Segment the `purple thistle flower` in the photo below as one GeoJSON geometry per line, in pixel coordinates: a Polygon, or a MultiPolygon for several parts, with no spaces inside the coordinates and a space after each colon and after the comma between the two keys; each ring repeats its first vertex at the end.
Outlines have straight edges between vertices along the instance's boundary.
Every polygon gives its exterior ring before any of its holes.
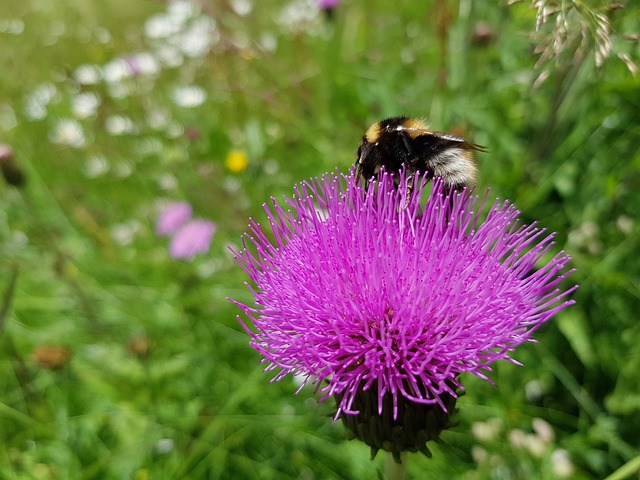
{"type": "Polygon", "coordinates": [[[190,204],[186,202],[175,202],[169,204],[161,211],[156,224],[156,232],[160,235],[172,235],[190,219],[192,214],[192,208],[190,204]]]}
{"type": "MultiPolygon", "coordinates": [[[[354,175],[330,175],[298,185],[284,208],[272,198],[272,207],[265,206],[273,241],[268,238],[260,224],[252,220],[241,251],[233,254],[255,285],[250,288],[255,297],[255,307],[235,301],[251,322],[240,321],[252,338],[252,346],[264,356],[268,371],[276,370],[275,382],[288,374],[304,376],[304,383],[311,381],[323,395],[321,401],[333,395],[338,403],[336,418],[362,414],[364,408],[372,415],[400,420],[410,404],[445,413],[437,429],[421,441],[433,439],[445,426],[461,385],[457,376],[466,372],[487,380],[493,361],[510,358],[510,351],[531,338],[532,332],[571,302],[564,298],[577,287],[562,292],[558,287],[568,273],[565,268],[570,258],[562,252],[549,259],[547,255],[552,246],[552,236],[534,225],[520,225],[516,208],[508,202],[496,202],[483,222],[478,215],[484,204],[468,192],[446,192],[440,180],[435,180],[425,206],[419,205],[427,183],[424,177],[416,179],[412,195],[407,199],[407,180],[402,172],[398,178],[383,172],[366,192],[355,183],[354,175]]],[[[421,449],[409,443],[393,447],[392,452],[421,449]]],[[[365,440],[371,447],[389,449],[379,440],[365,440]]]]}
{"type": "Polygon", "coordinates": [[[212,237],[216,229],[215,224],[209,221],[201,219],[194,219],[182,226],[172,237],[169,247],[169,252],[172,257],[179,259],[191,259],[200,253],[205,253],[208,251],[212,237]]]}

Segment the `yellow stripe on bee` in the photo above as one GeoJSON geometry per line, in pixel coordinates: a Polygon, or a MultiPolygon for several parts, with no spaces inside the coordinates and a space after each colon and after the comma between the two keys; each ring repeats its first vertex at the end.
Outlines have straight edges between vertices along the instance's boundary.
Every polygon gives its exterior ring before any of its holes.
{"type": "Polygon", "coordinates": [[[375,143],[379,140],[380,136],[380,124],[381,123],[377,122],[375,124],[371,125],[365,134],[365,139],[366,139],[368,143],[375,143]]]}
{"type": "Polygon", "coordinates": [[[403,122],[402,126],[405,131],[410,138],[416,138],[419,136],[424,135],[430,133],[429,127],[423,120],[412,118],[410,118],[403,122]]]}

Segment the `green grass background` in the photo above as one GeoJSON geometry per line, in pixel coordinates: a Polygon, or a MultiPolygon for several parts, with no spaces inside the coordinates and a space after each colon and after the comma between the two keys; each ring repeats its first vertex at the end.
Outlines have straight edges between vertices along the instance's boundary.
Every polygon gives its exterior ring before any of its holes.
{"type": "Polygon", "coordinates": [[[294,381],[270,384],[226,296],[250,303],[244,276],[226,247],[237,246],[250,217],[265,219],[261,206],[268,198],[291,194],[294,183],[352,165],[359,140],[369,124],[387,116],[406,114],[427,118],[435,130],[456,132],[490,150],[479,156],[479,190],[514,201],[526,222],[535,220],[557,234],[557,250],[569,251],[576,271],[565,287],[579,282],[576,303],[536,333],[539,343],[522,346],[514,357],[525,365],[499,364],[492,375],[498,388],[471,377],[462,379],[468,390],[459,402],[458,422],[433,449],[433,458],[409,455],[409,478],[521,479],[560,478],[554,451],[567,450],[577,479],[638,478],[640,447],[640,214],[640,82],[615,55],[624,52],[637,59],[640,7],[633,1],[611,15],[614,36],[613,55],[597,69],[590,40],[576,58],[566,52],[558,60],[536,63],[535,12],[529,3],[345,0],[330,21],[305,1],[202,1],[191,13],[190,24],[206,18],[215,40],[209,51],[153,73],[82,86],[74,76],[81,64],[103,67],[116,59],[147,51],[159,58],[180,42],[145,36],[145,23],[172,7],[163,1],[27,0],[0,4],[0,141],[14,148],[14,164],[27,178],[24,187],[0,181],[0,479],[196,479],[237,478],[346,479],[377,478],[383,470],[384,455],[370,461],[368,447],[348,440],[341,424],[331,422],[334,404],[318,404],[309,388],[294,397],[294,381]],[[198,216],[213,220],[218,228],[209,252],[188,263],[169,258],[166,239],[156,236],[153,226],[161,203],[188,200],[198,216]],[[92,92],[102,100],[94,115],[77,120],[86,137],[77,148],[51,141],[62,119],[74,118],[74,98],[92,92]],[[515,442],[513,431],[535,437],[532,419],[541,417],[553,427],[554,437],[536,451],[515,442]],[[45,368],[33,355],[43,346],[63,347],[72,356],[60,369],[45,368]],[[176,86],[200,86],[207,94],[204,104],[186,109],[173,100],[176,86]],[[249,168],[237,174],[225,169],[224,158],[233,147],[249,154],[249,168]],[[116,136],[106,127],[115,114],[131,119],[132,131],[116,136]],[[471,435],[472,427],[497,417],[500,425],[489,439],[471,435]],[[147,353],[131,351],[132,340],[149,345],[147,353]],[[490,38],[478,38],[478,25],[489,28],[490,38]],[[39,101],[45,113],[34,116],[32,106],[39,101]]]}

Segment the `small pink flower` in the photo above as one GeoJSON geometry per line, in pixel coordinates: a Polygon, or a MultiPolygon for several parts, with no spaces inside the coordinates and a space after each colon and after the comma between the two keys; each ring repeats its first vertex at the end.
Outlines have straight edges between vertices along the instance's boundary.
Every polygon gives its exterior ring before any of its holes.
{"type": "Polygon", "coordinates": [[[213,234],[215,233],[216,227],[214,223],[207,220],[200,219],[196,219],[190,221],[179,228],[172,238],[169,248],[169,252],[172,257],[178,259],[191,259],[200,253],[206,253],[209,249],[210,244],[213,234]]]}
{"type": "Polygon", "coordinates": [[[185,202],[175,202],[168,205],[161,211],[156,224],[156,232],[160,235],[168,236],[173,234],[179,230],[191,217],[192,213],[192,209],[191,205],[185,202]]]}
{"type": "Polygon", "coordinates": [[[318,0],[318,7],[323,10],[328,10],[336,8],[340,2],[340,0],[318,0]]]}

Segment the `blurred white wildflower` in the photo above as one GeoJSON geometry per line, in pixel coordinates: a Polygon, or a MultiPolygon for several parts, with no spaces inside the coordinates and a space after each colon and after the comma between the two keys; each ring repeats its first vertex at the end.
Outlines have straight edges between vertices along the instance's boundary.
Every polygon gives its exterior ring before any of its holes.
{"type": "Polygon", "coordinates": [[[176,191],[178,188],[178,182],[176,178],[172,174],[166,173],[158,178],[158,185],[161,190],[166,191],[176,191]]]}
{"type": "Polygon", "coordinates": [[[613,129],[619,127],[622,120],[620,116],[615,112],[605,117],[604,118],[602,122],[602,127],[606,128],[607,129],[613,129]]]}
{"type": "Polygon", "coordinates": [[[252,12],[253,8],[253,3],[249,0],[231,0],[230,5],[232,9],[237,15],[242,16],[246,16],[252,12]]]}
{"type": "Polygon", "coordinates": [[[96,65],[92,64],[85,64],[76,68],[76,69],[73,73],[73,77],[76,81],[82,85],[94,85],[99,83],[102,79],[102,71],[100,67],[96,65]]]}
{"type": "Polygon", "coordinates": [[[600,253],[602,250],[602,243],[599,238],[600,232],[600,227],[595,223],[591,221],[585,221],[580,224],[578,228],[570,231],[567,240],[567,245],[571,245],[572,249],[585,249],[591,254],[595,255],[600,253]]]}
{"type": "Polygon", "coordinates": [[[97,39],[99,43],[104,44],[108,44],[112,38],[111,34],[108,29],[98,26],[99,27],[91,28],[91,32],[96,39],[97,39]]]}
{"type": "Polygon", "coordinates": [[[219,34],[215,20],[209,17],[202,16],[194,20],[178,39],[176,43],[186,56],[194,58],[204,56],[219,39],[219,34]]]}
{"type": "Polygon", "coordinates": [[[184,63],[184,57],[181,51],[174,45],[165,44],[157,47],[156,52],[155,52],[159,62],[165,67],[170,68],[174,68],[178,67],[184,63]]]}
{"type": "Polygon", "coordinates": [[[196,2],[179,0],[169,2],[167,11],[153,16],[145,22],[145,37],[156,42],[156,49],[163,64],[169,62],[174,66],[180,65],[182,61],[180,55],[194,58],[203,56],[210,50],[211,46],[219,40],[219,33],[214,19],[200,12],[196,2]]]}
{"type": "Polygon", "coordinates": [[[132,175],[134,171],[134,167],[132,163],[125,161],[121,161],[116,164],[114,168],[114,172],[117,177],[122,178],[126,178],[132,175]]]}
{"type": "Polygon", "coordinates": [[[277,49],[278,42],[276,36],[270,33],[262,33],[258,41],[258,46],[261,50],[265,52],[272,53],[277,49]]]}
{"type": "Polygon", "coordinates": [[[169,438],[165,438],[157,441],[154,447],[155,452],[160,455],[166,455],[170,453],[174,450],[175,444],[173,440],[169,438]]]}
{"type": "Polygon", "coordinates": [[[160,72],[160,65],[154,55],[148,52],[139,52],[125,58],[125,62],[127,63],[132,76],[143,75],[154,75],[160,72]]]}
{"type": "Polygon", "coordinates": [[[110,83],[117,83],[129,78],[137,76],[149,76],[157,74],[160,70],[160,66],[157,59],[150,52],[140,52],[124,57],[119,57],[106,64],[103,68],[103,74],[106,81],[110,83]]]}
{"type": "Polygon", "coordinates": [[[44,47],[52,46],[56,44],[61,37],[65,36],[68,32],[66,24],[60,20],[52,20],[50,24],[46,27],[44,27],[42,32],[43,36],[41,45],[44,47]]]}
{"type": "Polygon", "coordinates": [[[527,440],[526,439],[526,434],[523,430],[519,429],[514,429],[508,432],[508,441],[512,449],[517,450],[522,450],[526,449],[527,440]]]}
{"type": "Polygon", "coordinates": [[[634,230],[634,222],[632,218],[626,215],[622,214],[617,218],[616,223],[617,226],[620,231],[625,234],[628,235],[632,234],[634,230]]]}
{"type": "Polygon", "coordinates": [[[238,30],[231,36],[226,40],[230,41],[234,48],[246,55],[250,58],[253,54],[249,50],[252,40],[247,32],[245,31],[238,30]]]}
{"type": "Polygon", "coordinates": [[[25,246],[29,243],[29,238],[26,233],[23,232],[18,230],[14,230],[13,232],[12,230],[10,241],[14,247],[16,246],[20,247],[25,246]]]}
{"type": "Polygon", "coordinates": [[[177,122],[170,122],[164,132],[167,138],[178,138],[184,136],[184,127],[181,123],[177,122]]]}
{"type": "Polygon", "coordinates": [[[472,424],[471,429],[472,436],[479,442],[490,442],[498,438],[502,430],[502,420],[498,417],[489,419],[485,422],[476,422],[472,424]]]}
{"type": "Polygon", "coordinates": [[[66,145],[77,148],[84,146],[86,142],[84,132],[79,122],[73,119],[67,119],[62,119],[58,121],[49,135],[50,141],[55,144],[66,145]]]}
{"type": "Polygon", "coordinates": [[[242,186],[242,182],[236,178],[229,176],[225,176],[223,180],[223,189],[227,192],[231,194],[235,194],[239,192],[242,186]]]}
{"type": "Polygon", "coordinates": [[[144,25],[145,36],[150,39],[154,39],[165,38],[179,31],[180,25],[173,23],[167,14],[159,14],[148,18],[144,25]]]}
{"type": "Polygon", "coordinates": [[[96,93],[90,92],[83,92],[71,98],[71,108],[74,116],[79,119],[84,119],[96,116],[97,110],[101,103],[101,99],[96,93]]]}
{"type": "Polygon", "coordinates": [[[488,460],[489,456],[488,452],[482,447],[478,445],[474,445],[471,449],[471,454],[474,461],[478,464],[484,463],[488,460]]]}
{"type": "Polygon", "coordinates": [[[140,221],[136,220],[131,220],[124,223],[114,225],[111,229],[110,233],[112,238],[116,244],[123,246],[130,245],[133,241],[138,233],[142,230],[142,225],[140,221]]]}
{"type": "Polygon", "coordinates": [[[107,89],[108,95],[112,98],[125,98],[133,94],[136,90],[135,86],[129,83],[113,82],[115,83],[107,83],[107,89]]]}
{"type": "Polygon", "coordinates": [[[160,155],[163,149],[163,145],[161,141],[157,138],[151,137],[144,137],[140,139],[137,145],[137,151],[141,156],[154,155],[160,155]]]}
{"type": "Polygon", "coordinates": [[[24,21],[21,19],[0,19],[0,33],[4,33],[12,35],[19,35],[23,33],[24,29],[24,21]]]}
{"type": "Polygon", "coordinates": [[[51,83],[45,83],[38,86],[31,94],[27,95],[25,102],[25,114],[29,120],[40,120],[46,117],[47,113],[47,107],[58,93],[56,87],[51,83]]]}
{"type": "MultiPolygon", "coordinates": [[[[167,38],[180,32],[183,27],[184,22],[191,16],[191,12],[186,12],[186,9],[174,9],[172,13],[169,12],[157,14],[149,18],[145,23],[144,29],[146,37],[150,39],[156,39],[167,38]]],[[[171,2],[169,5],[170,9],[172,5],[181,4],[186,4],[190,9],[192,5],[191,2],[171,2]]]]}
{"type": "Polygon", "coordinates": [[[110,167],[109,163],[105,157],[97,155],[89,157],[86,161],[84,166],[83,171],[86,177],[91,178],[95,178],[101,176],[105,174],[109,171],[110,167]]]}
{"type": "Polygon", "coordinates": [[[135,133],[136,129],[134,124],[132,120],[128,117],[123,115],[113,115],[106,118],[105,123],[105,128],[110,135],[117,136],[135,133]]]}
{"type": "Polygon", "coordinates": [[[555,434],[552,427],[549,423],[544,420],[540,418],[534,418],[532,421],[532,426],[534,431],[541,440],[548,444],[552,444],[555,438],[555,434]]]}
{"type": "Polygon", "coordinates": [[[18,121],[15,112],[11,106],[7,104],[2,104],[4,105],[0,105],[0,131],[5,132],[10,130],[14,128],[18,123],[18,121]]]}
{"type": "Polygon", "coordinates": [[[304,31],[308,34],[313,35],[317,34],[321,25],[319,11],[317,4],[314,0],[292,0],[282,9],[277,19],[277,23],[286,29],[295,32],[300,32],[304,31]]]}
{"type": "Polygon", "coordinates": [[[573,464],[570,459],[569,452],[563,449],[556,449],[551,456],[552,469],[555,475],[561,478],[570,478],[573,476],[575,469],[573,464]]]}
{"type": "Polygon", "coordinates": [[[526,448],[534,457],[541,458],[543,457],[547,449],[547,444],[539,435],[535,434],[526,434],[524,438],[526,448]]]}
{"type": "Polygon", "coordinates": [[[161,130],[165,129],[168,125],[171,119],[171,113],[166,109],[158,107],[154,107],[147,112],[145,118],[147,125],[151,128],[155,130],[161,130]]]}
{"type": "Polygon", "coordinates": [[[200,13],[198,7],[198,3],[192,0],[170,0],[168,3],[167,14],[171,19],[173,21],[179,24],[182,24],[200,13]]]}
{"type": "Polygon", "coordinates": [[[274,175],[278,173],[280,169],[277,161],[273,159],[268,159],[264,162],[263,167],[265,174],[270,175],[274,175]]]}
{"type": "Polygon", "coordinates": [[[525,386],[525,395],[528,401],[532,403],[537,403],[542,398],[546,391],[546,387],[543,381],[535,379],[528,382],[525,386]]]}
{"type": "Polygon", "coordinates": [[[117,58],[107,63],[103,68],[103,75],[105,80],[110,83],[115,83],[120,82],[126,78],[130,77],[129,68],[126,61],[122,58],[117,58]]]}
{"type": "Polygon", "coordinates": [[[172,98],[177,105],[186,108],[191,108],[199,106],[205,102],[207,95],[205,91],[200,87],[193,85],[188,86],[179,86],[174,88],[172,98]]]}
{"type": "Polygon", "coordinates": [[[540,419],[535,419],[533,422],[534,431],[537,427],[542,430],[543,435],[540,435],[537,430],[535,433],[528,433],[520,429],[514,429],[509,432],[508,436],[508,440],[513,450],[527,451],[528,452],[535,457],[539,458],[543,457],[549,444],[547,440],[553,434],[548,432],[552,429],[547,423],[548,428],[542,426],[541,422],[544,422],[540,419]]]}

